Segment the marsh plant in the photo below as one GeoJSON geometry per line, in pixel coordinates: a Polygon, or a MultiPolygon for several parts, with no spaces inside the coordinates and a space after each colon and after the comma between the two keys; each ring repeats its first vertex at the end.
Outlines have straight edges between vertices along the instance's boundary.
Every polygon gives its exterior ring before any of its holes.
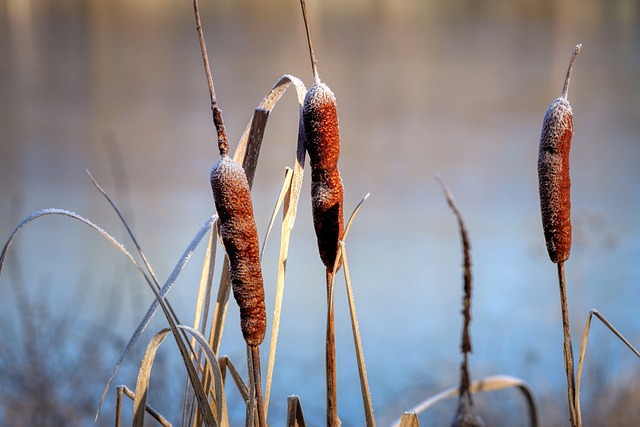
{"type": "MultiPolygon", "coordinates": [[[[134,387],[117,385],[115,423],[122,424],[122,407],[133,401],[132,426],[142,427],[149,416],[161,425],[170,425],[160,409],[148,405],[151,374],[159,347],[169,336],[175,341],[187,376],[184,392],[181,426],[230,426],[227,393],[231,391],[240,396],[245,414],[245,426],[268,426],[271,389],[274,373],[290,238],[295,223],[307,153],[310,161],[312,217],[320,259],[326,270],[327,312],[325,356],[326,402],[326,425],[332,427],[341,425],[337,403],[334,297],[337,272],[343,271],[361,391],[365,426],[376,425],[356,310],[347,254],[347,236],[356,216],[368,195],[354,208],[348,220],[344,221],[344,188],[338,165],[340,142],[336,96],[320,79],[310,34],[310,27],[304,0],[300,1],[311,61],[313,84],[308,91],[300,78],[285,73],[258,104],[232,155],[215,89],[197,0],[193,4],[196,27],[206,78],[219,155],[210,174],[215,214],[206,219],[180,258],[166,281],[160,283],[125,217],[104,189],[92,178],[94,184],[118,215],[135,247],[135,256],[110,234],[90,220],[69,210],[52,208],[34,212],[17,225],[7,241],[0,256],[0,273],[17,234],[33,221],[48,216],[64,216],[88,226],[121,252],[135,268],[155,298],[121,352],[106,383],[96,419],[116,374],[139,340],[155,314],[160,310],[166,321],[166,327],[156,332],[147,344],[134,387]],[[292,158],[293,164],[286,167],[282,186],[261,246],[255,217],[263,213],[254,210],[251,189],[269,115],[290,85],[294,87],[298,106],[298,135],[292,158]],[[193,320],[190,324],[179,319],[167,296],[176,280],[198,246],[204,242],[206,247],[193,320]],[[220,355],[229,298],[232,293],[239,308],[239,322],[246,349],[247,376],[243,376],[237,368],[239,361],[220,355]],[[262,256],[267,240],[281,210],[282,218],[274,304],[269,308],[265,302],[262,256]],[[259,352],[270,325],[271,330],[265,377],[259,352]],[[225,254],[223,265],[217,267],[215,261],[220,247],[225,254]]],[[[578,364],[574,369],[563,263],[568,259],[571,245],[569,150],[573,133],[573,112],[568,100],[568,87],[575,59],[580,50],[579,44],[573,52],[562,94],[549,108],[545,116],[540,140],[538,166],[543,229],[551,261],[557,264],[561,298],[568,403],[571,426],[582,425],[580,402],[580,379],[592,317],[599,319],[640,358],[640,354],[596,309],[590,312],[583,336],[578,364]]],[[[419,426],[419,415],[442,400],[458,397],[457,411],[450,416],[452,426],[482,426],[474,398],[481,393],[507,389],[520,391],[529,413],[516,415],[534,426],[540,425],[540,410],[531,386],[519,378],[498,374],[473,381],[470,372],[471,336],[472,274],[470,236],[457,205],[443,181],[439,180],[459,228],[463,258],[461,363],[459,372],[451,372],[451,378],[459,377],[458,385],[422,400],[399,417],[394,426],[419,426]]],[[[289,396],[285,426],[306,426],[302,401],[296,396],[289,396]]],[[[272,425],[282,424],[282,420],[271,420],[272,425]]]]}

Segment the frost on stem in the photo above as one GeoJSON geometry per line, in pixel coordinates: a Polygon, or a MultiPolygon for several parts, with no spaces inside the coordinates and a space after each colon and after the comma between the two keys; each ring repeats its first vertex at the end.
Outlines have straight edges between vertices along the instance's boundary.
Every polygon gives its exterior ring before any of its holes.
{"type": "Polygon", "coordinates": [[[264,299],[263,277],[260,264],[258,235],[255,223],[249,185],[243,168],[226,155],[218,161],[211,172],[211,183],[216,209],[219,217],[220,233],[229,261],[232,286],[234,297],[240,309],[241,329],[245,340],[249,346],[257,346],[262,343],[266,330],[266,311],[264,299]]]}

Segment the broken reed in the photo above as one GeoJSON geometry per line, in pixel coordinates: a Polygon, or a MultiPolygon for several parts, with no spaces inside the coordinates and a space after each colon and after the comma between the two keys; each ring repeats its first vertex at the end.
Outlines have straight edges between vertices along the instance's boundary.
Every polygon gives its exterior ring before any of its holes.
{"type": "Polygon", "coordinates": [[[249,370],[256,395],[259,426],[266,427],[266,422],[262,400],[259,346],[264,339],[266,328],[266,313],[263,280],[259,254],[259,243],[250,194],[250,189],[245,170],[228,156],[229,145],[221,112],[218,106],[207,54],[200,18],[198,0],[194,0],[194,13],[206,78],[208,83],[213,121],[216,128],[220,158],[211,171],[210,180],[215,205],[218,216],[219,231],[229,262],[229,273],[234,297],[239,307],[242,334],[250,351],[248,355],[249,370]]]}
{"type": "Polygon", "coordinates": [[[561,303],[563,330],[563,351],[567,382],[567,387],[570,421],[573,427],[581,427],[581,417],[578,401],[579,397],[575,383],[575,372],[571,339],[565,276],[564,263],[569,257],[571,248],[572,232],[570,213],[571,209],[570,189],[571,183],[569,157],[573,132],[573,118],[572,109],[568,99],[569,84],[575,60],[582,46],[578,44],[574,49],[566,75],[561,96],[552,103],[547,110],[544,117],[539,146],[538,171],[541,213],[544,233],[547,248],[551,261],[557,264],[561,303]]]}
{"type": "Polygon", "coordinates": [[[436,179],[442,188],[449,206],[452,210],[458,223],[463,252],[463,291],[462,308],[463,324],[460,349],[462,354],[462,360],[460,370],[459,398],[457,411],[452,423],[452,427],[482,427],[485,425],[474,410],[472,394],[470,389],[471,383],[468,361],[468,357],[472,350],[470,331],[471,315],[472,289],[472,275],[471,266],[470,243],[467,230],[461,214],[453,197],[441,177],[436,174],[436,179]]]}
{"type": "Polygon", "coordinates": [[[326,356],[327,426],[340,426],[337,409],[337,393],[334,310],[333,305],[333,286],[335,272],[341,267],[341,260],[337,258],[339,241],[344,231],[343,207],[344,189],[338,167],[338,160],[340,152],[340,141],[338,120],[335,96],[329,87],[320,80],[313,48],[304,0],[300,0],[311,62],[314,83],[304,98],[302,117],[305,136],[305,147],[310,157],[311,178],[312,215],[321,260],[326,268],[327,302],[326,356]]]}

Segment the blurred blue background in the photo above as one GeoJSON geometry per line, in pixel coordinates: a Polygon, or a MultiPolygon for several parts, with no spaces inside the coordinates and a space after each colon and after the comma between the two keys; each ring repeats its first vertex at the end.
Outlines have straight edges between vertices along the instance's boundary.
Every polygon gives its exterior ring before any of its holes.
{"type": "MultiPolygon", "coordinates": [[[[347,247],[374,405],[380,424],[387,424],[422,399],[458,382],[462,270],[458,229],[432,174],[441,174],[455,196],[470,233],[474,281],[472,378],[504,373],[526,379],[539,395],[546,420],[566,420],[561,327],[556,268],[547,258],[540,222],[536,169],[538,140],[544,111],[560,93],[573,47],[582,42],[568,95],[574,110],[574,137],[571,155],[574,240],[572,255],[566,266],[575,351],[590,307],[602,311],[632,343],[640,343],[640,263],[640,167],[640,4],[634,0],[500,1],[310,1],[308,7],[320,75],[337,96],[342,143],[341,168],[348,214],[366,193],[372,193],[352,228],[347,247]]],[[[0,237],[6,239],[19,221],[33,211],[51,207],[67,208],[93,220],[133,249],[113,211],[90,183],[87,168],[121,206],[160,279],[165,279],[199,227],[215,210],[207,177],[218,156],[191,2],[167,0],[5,0],[0,7],[0,237]]],[[[57,310],[77,310],[77,319],[87,325],[98,324],[127,339],[153,297],[125,258],[87,228],[70,220],[48,217],[26,228],[9,258],[24,290],[57,310]],[[68,307],[80,288],[87,293],[83,305],[68,307]]],[[[255,107],[282,74],[292,73],[311,85],[312,79],[299,3],[295,1],[202,1],[203,22],[217,94],[233,149],[255,107]]],[[[283,424],[287,394],[299,394],[311,426],[323,421],[325,284],[310,216],[307,176],[292,237],[270,416],[272,425],[283,424]]],[[[263,237],[281,184],[284,167],[293,165],[297,127],[297,106],[293,92],[284,95],[268,124],[253,191],[259,232],[263,237]]],[[[638,361],[598,323],[590,339],[583,381],[583,406],[594,408],[605,390],[628,388],[638,361]]],[[[343,279],[336,291],[339,409],[345,427],[364,424],[343,279]]],[[[200,247],[169,296],[184,322],[191,322],[203,251],[200,247]]],[[[0,279],[0,304],[6,326],[17,327],[16,276],[6,273],[0,279]]],[[[243,366],[244,350],[233,302],[221,351],[243,366]]],[[[278,237],[268,244],[264,270],[269,308],[273,306],[278,237]]],[[[492,403],[518,412],[525,408],[517,398],[492,403]]],[[[165,375],[181,375],[180,362],[168,364],[165,375]]],[[[148,329],[152,334],[166,324],[159,316],[148,329]]],[[[167,399],[180,408],[180,389],[167,399]]],[[[116,350],[99,376],[107,378],[116,350]]],[[[454,411],[449,405],[442,414],[447,423],[454,411]]],[[[92,397],[97,404],[102,386],[99,382],[92,397]]],[[[112,422],[113,412],[102,415],[105,425],[112,422]]],[[[522,425],[517,417],[503,425],[522,425]]],[[[162,352],[177,353],[172,343],[162,352]]],[[[59,346],[74,347],[73,339],[59,346]]]]}

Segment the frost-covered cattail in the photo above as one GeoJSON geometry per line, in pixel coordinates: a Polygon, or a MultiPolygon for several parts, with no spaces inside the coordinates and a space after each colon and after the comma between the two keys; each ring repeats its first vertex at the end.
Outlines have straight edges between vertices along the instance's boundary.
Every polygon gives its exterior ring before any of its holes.
{"type": "Polygon", "coordinates": [[[305,145],[310,158],[311,173],[312,211],[315,230],[321,259],[327,270],[333,271],[338,249],[338,241],[342,236],[344,229],[343,208],[344,190],[338,167],[338,160],[340,152],[340,140],[338,119],[335,96],[329,87],[320,80],[317,69],[317,65],[312,45],[306,14],[306,8],[303,0],[301,1],[314,79],[314,83],[305,96],[303,108],[303,122],[305,134],[305,145]]]}
{"type": "Polygon", "coordinates": [[[210,178],[215,204],[219,219],[220,234],[229,260],[231,281],[234,297],[240,309],[241,329],[245,340],[249,346],[255,347],[261,344],[264,338],[266,330],[266,311],[264,297],[263,280],[259,255],[259,243],[250,194],[250,190],[244,168],[224,154],[212,169],[210,178]]]}
{"type": "Polygon", "coordinates": [[[573,118],[571,106],[567,98],[570,79],[576,57],[580,51],[582,45],[578,44],[573,52],[564,83],[562,95],[553,102],[547,110],[544,117],[539,147],[538,170],[540,201],[542,220],[547,249],[552,262],[557,263],[567,260],[570,254],[572,235],[572,230],[570,214],[571,207],[570,190],[571,183],[570,178],[569,155],[573,133],[573,118]]]}
{"type": "Polygon", "coordinates": [[[338,250],[338,241],[341,237],[344,229],[343,208],[344,189],[338,166],[338,159],[340,151],[340,140],[335,96],[328,86],[317,79],[305,97],[303,109],[303,120],[306,139],[306,149],[309,154],[311,170],[312,214],[321,259],[327,269],[333,270],[338,250]]]}

